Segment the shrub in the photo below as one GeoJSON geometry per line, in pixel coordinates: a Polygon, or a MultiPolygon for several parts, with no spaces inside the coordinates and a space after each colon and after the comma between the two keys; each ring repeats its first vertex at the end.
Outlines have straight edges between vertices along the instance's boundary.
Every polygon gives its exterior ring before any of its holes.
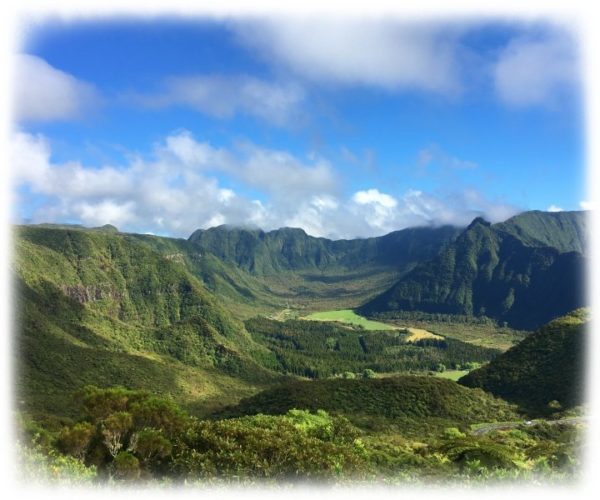
{"type": "Polygon", "coordinates": [[[121,451],[116,456],[113,463],[114,475],[117,479],[126,480],[134,480],[139,479],[141,473],[139,460],[128,451],[121,451]]]}
{"type": "Polygon", "coordinates": [[[83,459],[90,443],[93,435],[95,431],[95,427],[91,423],[85,422],[80,422],[69,428],[64,428],[60,433],[57,444],[62,451],[81,460],[83,459]]]}

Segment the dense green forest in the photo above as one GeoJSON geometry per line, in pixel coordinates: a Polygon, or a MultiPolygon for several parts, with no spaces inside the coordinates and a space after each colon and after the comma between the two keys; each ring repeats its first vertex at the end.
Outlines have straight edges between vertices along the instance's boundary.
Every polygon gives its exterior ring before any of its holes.
{"type": "Polygon", "coordinates": [[[283,373],[311,378],[319,378],[352,374],[360,375],[367,369],[378,373],[437,370],[442,365],[447,368],[459,369],[470,363],[482,363],[492,359],[501,351],[477,346],[452,339],[426,339],[415,342],[407,342],[408,333],[404,331],[370,331],[349,328],[332,323],[297,320],[290,320],[282,322],[259,317],[245,321],[246,328],[256,342],[266,347],[276,355],[277,363],[269,367],[283,373]]]}
{"type": "Polygon", "coordinates": [[[487,365],[471,372],[458,382],[469,387],[479,387],[502,398],[517,403],[534,414],[545,415],[560,409],[568,409],[582,404],[584,400],[587,342],[589,323],[589,311],[582,309],[550,322],[487,365]]]}

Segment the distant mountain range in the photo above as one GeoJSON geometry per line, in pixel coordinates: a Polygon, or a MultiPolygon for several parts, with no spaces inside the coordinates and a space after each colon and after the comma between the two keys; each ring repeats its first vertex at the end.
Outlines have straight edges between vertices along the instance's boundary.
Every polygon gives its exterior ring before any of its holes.
{"type": "Polygon", "coordinates": [[[447,226],[436,228],[415,228],[398,231],[376,238],[334,241],[310,236],[300,229],[285,228],[269,232],[236,228],[226,226],[196,231],[188,240],[193,246],[254,275],[268,276],[283,272],[305,273],[312,271],[324,273],[382,269],[398,273],[399,280],[389,288],[359,306],[357,311],[366,315],[389,314],[398,311],[417,311],[455,315],[486,316],[520,329],[531,329],[585,304],[583,293],[587,248],[587,220],[585,212],[549,212],[532,211],[520,214],[502,223],[491,224],[478,217],[465,229],[447,226]]]}
{"type": "Polygon", "coordinates": [[[233,264],[253,274],[266,275],[286,271],[327,271],[333,269],[343,269],[350,270],[369,267],[386,267],[401,269],[412,263],[435,256],[442,246],[456,237],[460,231],[457,227],[444,226],[437,228],[418,227],[393,232],[381,237],[347,240],[333,240],[310,236],[304,230],[296,228],[283,228],[267,232],[257,229],[243,229],[230,226],[220,226],[206,230],[196,230],[188,240],[193,246],[216,256],[224,262],[233,264]]]}

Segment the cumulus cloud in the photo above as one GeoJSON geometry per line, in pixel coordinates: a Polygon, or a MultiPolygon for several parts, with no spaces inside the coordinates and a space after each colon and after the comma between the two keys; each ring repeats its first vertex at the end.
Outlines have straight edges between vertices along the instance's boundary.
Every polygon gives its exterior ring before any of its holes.
{"type": "Polygon", "coordinates": [[[300,106],[305,96],[304,90],[296,83],[288,83],[271,82],[245,75],[197,75],[186,77],[172,77],[165,80],[163,90],[154,94],[134,95],[133,100],[138,103],[151,108],[164,108],[176,105],[189,107],[203,113],[217,118],[228,119],[240,114],[250,115],[277,125],[285,125],[300,115],[300,106]]]}
{"type": "Polygon", "coordinates": [[[565,34],[554,33],[540,38],[521,37],[511,41],[501,53],[493,69],[493,75],[497,96],[505,103],[517,107],[543,105],[553,105],[564,92],[571,89],[579,76],[574,41],[565,34]]]}
{"type": "Polygon", "coordinates": [[[478,191],[468,190],[448,196],[433,195],[411,189],[399,196],[371,187],[345,195],[340,187],[342,180],[328,161],[316,157],[306,161],[284,151],[266,149],[250,143],[235,144],[227,148],[217,148],[206,142],[197,141],[188,131],[178,131],[154,146],[149,158],[133,157],[124,165],[85,166],[79,162],[56,163],[52,161],[50,143],[42,136],[17,131],[12,139],[11,166],[14,173],[13,179],[19,189],[20,213],[27,212],[27,204],[39,206],[30,216],[33,222],[55,222],[76,221],[92,227],[110,223],[123,230],[186,237],[196,229],[225,224],[258,226],[268,230],[285,226],[302,227],[311,235],[337,238],[349,238],[379,235],[409,226],[447,224],[466,225],[476,216],[482,215],[493,222],[503,220],[517,211],[512,205],[486,199],[478,191]],[[249,192],[259,192],[261,199],[248,196],[249,192]],[[239,187],[224,186],[224,181],[239,187]]]}
{"type": "Polygon", "coordinates": [[[333,200],[317,194],[335,187],[333,171],[326,162],[305,163],[285,152],[263,149],[251,144],[235,146],[228,150],[216,148],[207,143],[198,142],[185,130],[168,137],[154,148],[151,161],[135,157],[127,165],[92,167],[73,162],[57,164],[52,162],[50,145],[44,137],[23,132],[15,133],[12,141],[11,164],[16,186],[26,186],[31,194],[44,196],[47,201],[31,218],[36,222],[78,220],[87,225],[113,224],[129,230],[186,236],[195,229],[224,223],[239,224],[253,224],[271,228],[294,218],[301,210],[301,204],[309,191],[319,209],[330,207],[333,200]],[[218,177],[223,174],[255,188],[270,197],[270,202],[278,203],[277,208],[240,195],[231,189],[221,186],[218,177]]]}
{"type": "Polygon", "coordinates": [[[583,200],[581,202],[580,200],[579,207],[583,210],[592,210],[595,208],[595,204],[593,201],[589,201],[583,200]]]}
{"type": "Polygon", "coordinates": [[[559,206],[552,204],[547,209],[548,212],[561,212],[565,210],[559,206]]]}
{"type": "Polygon", "coordinates": [[[418,89],[441,93],[454,93],[461,88],[459,73],[460,48],[455,30],[443,30],[434,25],[405,24],[381,19],[350,18],[297,17],[289,18],[265,19],[231,25],[242,44],[254,50],[267,61],[289,70],[293,73],[311,81],[350,85],[366,85],[388,89],[418,89]]]}
{"type": "Polygon", "coordinates": [[[69,74],[54,68],[41,58],[25,54],[18,54],[16,60],[14,107],[16,121],[32,121],[39,122],[76,119],[81,118],[87,112],[98,106],[101,99],[99,94],[93,85],[82,81],[69,74]]]}

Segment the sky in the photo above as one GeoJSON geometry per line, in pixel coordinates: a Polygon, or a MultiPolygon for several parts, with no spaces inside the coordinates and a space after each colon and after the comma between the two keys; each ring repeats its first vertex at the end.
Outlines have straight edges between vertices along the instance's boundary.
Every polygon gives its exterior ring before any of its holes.
{"type": "Polygon", "coordinates": [[[585,191],[585,136],[577,33],[557,24],[484,21],[409,22],[393,17],[320,17],[141,18],[37,22],[28,26],[26,39],[14,58],[13,132],[10,140],[14,223],[75,223],[91,226],[112,224],[125,231],[186,238],[196,229],[223,224],[257,226],[267,230],[285,226],[300,227],[311,235],[333,238],[370,237],[413,226],[450,224],[466,225],[478,215],[496,223],[524,210],[578,210],[592,208],[585,191]]]}

